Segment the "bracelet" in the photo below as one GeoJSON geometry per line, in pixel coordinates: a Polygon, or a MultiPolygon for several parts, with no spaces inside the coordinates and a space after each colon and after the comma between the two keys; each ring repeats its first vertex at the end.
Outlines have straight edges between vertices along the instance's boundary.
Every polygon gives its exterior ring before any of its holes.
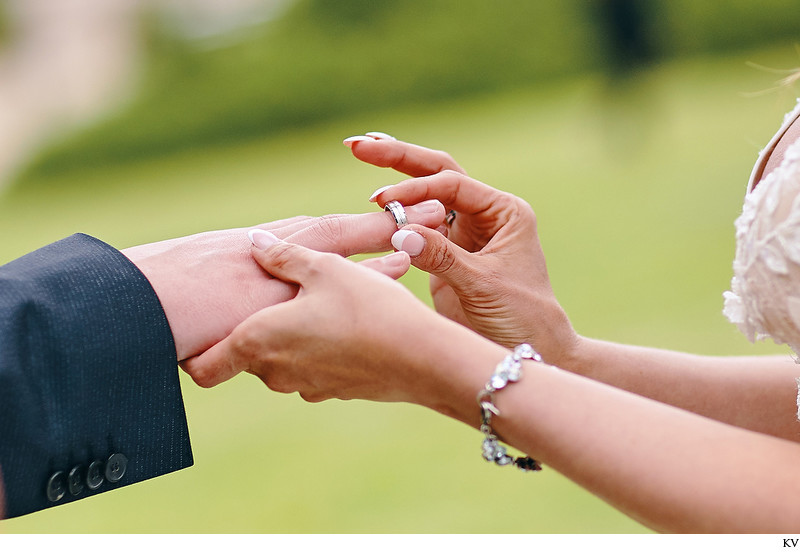
{"type": "Polygon", "coordinates": [[[500,412],[494,403],[494,392],[503,389],[510,383],[514,383],[520,380],[522,376],[522,360],[527,359],[542,362],[541,356],[527,343],[519,345],[497,365],[494,373],[483,389],[477,394],[477,401],[481,409],[481,423],[480,430],[484,435],[482,446],[482,455],[485,460],[501,466],[515,464],[521,471],[539,471],[543,468],[539,462],[527,456],[515,458],[507,454],[507,448],[500,444],[491,427],[492,415],[499,416],[500,412]]]}

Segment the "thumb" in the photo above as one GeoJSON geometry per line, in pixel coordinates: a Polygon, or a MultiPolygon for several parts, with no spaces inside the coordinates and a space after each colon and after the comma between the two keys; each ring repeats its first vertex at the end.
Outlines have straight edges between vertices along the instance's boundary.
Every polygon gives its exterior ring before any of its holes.
{"type": "Polygon", "coordinates": [[[270,341],[280,339],[280,321],[289,307],[290,303],[281,303],[264,309],[244,320],[226,337],[200,354],[179,362],[179,366],[201,387],[208,388],[215,386],[232,378],[249,367],[249,360],[259,351],[267,351],[271,350],[270,341]]]}
{"type": "Polygon", "coordinates": [[[334,254],[318,252],[299,245],[283,241],[267,231],[259,229],[253,229],[248,234],[254,246],[251,250],[251,254],[258,264],[271,275],[281,280],[302,285],[310,283],[325,271],[320,269],[322,265],[329,265],[331,258],[341,258],[334,254]]]}
{"type": "Polygon", "coordinates": [[[396,280],[405,274],[408,270],[410,266],[409,257],[407,253],[400,251],[383,256],[371,258],[364,260],[359,263],[362,266],[370,268],[387,276],[396,280]]]}
{"type": "Polygon", "coordinates": [[[410,257],[412,265],[433,275],[437,276],[456,290],[464,290],[473,279],[476,271],[476,257],[446,238],[443,234],[435,230],[419,225],[407,225],[393,234],[391,241],[393,246],[399,251],[405,251],[410,257]]]}
{"type": "Polygon", "coordinates": [[[210,388],[231,378],[242,370],[232,360],[232,343],[236,338],[236,329],[234,332],[199,355],[181,361],[179,365],[200,387],[210,388]]]}

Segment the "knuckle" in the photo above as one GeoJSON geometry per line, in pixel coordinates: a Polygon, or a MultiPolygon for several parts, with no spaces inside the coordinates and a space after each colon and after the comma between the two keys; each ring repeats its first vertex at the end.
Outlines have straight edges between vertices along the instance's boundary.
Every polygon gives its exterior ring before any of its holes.
{"type": "Polygon", "coordinates": [[[334,215],[326,215],[319,218],[315,226],[316,229],[320,236],[334,243],[338,242],[343,237],[345,230],[342,217],[334,215]]]}
{"type": "Polygon", "coordinates": [[[442,170],[439,174],[440,174],[444,177],[451,178],[459,180],[463,175],[463,174],[455,170],[447,168],[447,169],[442,170]]]}
{"type": "Polygon", "coordinates": [[[321,393],[317,391],[301,391],[298,393],[303,400],[310,403],[318,403],[324,401],[327,397],[321,393]]]}
{"type": "Polygon", "coordinates": [[[445,167],[451,167],[447,170],[453,170],[452,167],[456,166],[457,164],[455,160],[452,155],[447,152],[443,151],[439,151],[439,155],[441,156],[442,160],[442,165],[445,167]]]}
{"type": "Polygon", "coordinates": [[[276,369],[275,365],[267,358],[266,358],[247,371],[259,378],[266,387],[275,392],[285,394],[290,394],[296,390],[293,380],[282,370],[276,369]]]}
{"type": "Polygon", "coordinates": [[[434,156],[437,161],[438,167],[437,173],[449,171],[452,171],[455,166],[457,165],[453,157],[447,152],[442,150],[438,150],[434,149],[432,152],[434,156]]]}
{"type": "Polygon", "coordinates": [[[271,373],[271,375],[262,377],[262,380],[268,388],[275,392],[286,394],[291,394],[296,390],[288,378],[271,373]]]}
{"type": "Polygon", "coordinates": [[[212,378],[215,371],[209,368],[207,365],[199,364],[197,359],[191,358],[179,362],[180,367],[193,381],[197,385],[202,388],[208,388],[213,387],[216,383],[212,378]]]}
{"type": "Polygon", "coordinates": [[[231,352],[234,358],[240,358],[247,359],[253,356],[254,352],[260,342],[260,332],[257,331],[255,324],[243,324],[235,329],[230,336],[230,342],[231,352]]]}
{"type": "Polygon", "coordinates": [[[434,248],[428,260],[430,270],[435,273],[444,273],[450,271],[456,263],[456,256],[450,247],[445,246],[438,248],[434,248]]]}
{"type": "Polygon", "coordinates": [[[287,243],[274,245],[271,249],[268,250],[267,255],[271,263],[275,268],[282,269],[291,263],[292,257],[291,247],[287,243]]]}
{"type": "Polygon", "coordinates": [[[263,370],[248,370],[247,372],[255,376],[269,389],[276,392],[281,392],[274,388],[274,385],[272,380],[272,376],[271,372],[263,370]]]}
{"type": "Polygon", "coordinates": [[[522,199],[514,196],[516,201],[518,211],[521,217],[522,218],[529,221],[535,229],[537,225],[537,217],[535,212],[532,206],[528,203],[522,199]]]}
{"type": "Polygon", "coordinates": [[[534,210],[530,204],[523,199],[509,193],[504,192],[499,195],[494,204],[496,208],[496,216],[503,219],[512,224],[530,224],[535,231],[537,223],[537,218],[534,210]]]}
{"type": "Polygon", "coordinates": [[[524,200],[516,196],[513,196],[515,200],[518,210],[519,208],[520,213],[529,218],[534,219],[536,218],[535,212],[531,205],[524,200]]]}
{"type": "Polygon", "coordinates": [[[213,371],[209,370],[197,370],[191,371],[189,373],[193,381],[199,386],[207,389],[215,386],[216,384],[213,371]]]}
{"type": "Polygon", "coordinates": [[[462,173],[451,169],[445,169],[429,177],[426,181],[428,189],[428,196],[439,198],[444,204],[452,204],[458,197],[464,176],[462,173]]]}
{"type": "Polygon", "coordinates": [[[305,236],[302,242],[306,246],[319,251],[336,251],[346,256],[350,254],[349,245],[352,241],[353,227],[348,216],[336,215],[325,215],[317,219],[305,232],[305,236]]]}

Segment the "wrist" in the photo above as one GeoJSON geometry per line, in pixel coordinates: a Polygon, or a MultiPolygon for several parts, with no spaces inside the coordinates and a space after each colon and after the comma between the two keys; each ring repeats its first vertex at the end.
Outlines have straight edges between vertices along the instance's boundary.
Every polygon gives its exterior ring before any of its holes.
{"type": "Polygon", "coordinates": [[[570,366],[579,364],[579,359],[582,354],[584,346],[584,338],[576,333],[568,317],[559,304],[555,303],[550,310],[550,314],[546,314],[547,309],[543,309],[541,315],[535,320],[527,340],[536,350],[547,364],[571,371],[570,366]]]}
{"type": "Polygon", "coordinates": [[[575,334],[570,346],[566,348],[556,361],[548,363],[563,370],[580,375],[587,376],[590,367],[596,364],[596,359],[600,353],[597,349],[598,341],[576,334],[575,334]]]}
{"type": "Polygon", "coordinates": [[[159,269],[158,264],[153,262],[154,256],[147,250],[147,246],[138,246],[119,251],[131,261],[150,283],[161,306],[172,334],[178,360],[182,360],[188,356],[188,352],[191,348],[188,337],[189,332],[180,314],[179,304],[173,300],[175,294],[169,291],[170,279],[162,277],[166,272],[159,269]]]}
{"type": "Polygon", "coordinates": [[[542,358],[529,344],[524,343],[516,346],[501,362],[496,365],[494,372],[477,396],[481,414],[481,423],[480,430],[484,437],[482,445],[482,455],[485,460],[501,466],[513,464],[524,471],[540,471],[542,468],[540,463],[529,456],[523,456],[515,457],[509,454],[507,449],[500,441],[492,426],[493,417],[501,415],[495,401],[495,394],[510,385],[518,382],[522,379],[523,371],[523,361],[531,361],[535,363],[543,363],[542,358]]]}
{"type": "Polygon", "coordinates": [[[444,415],[463,422],[476,428],[480,426],[480,412],[476,400],[477,395],[493,372],[496,365],[508,354],[509,350],[456,323],[441,317],[442,325],[441,331],[429,332],[436,338],[429,340],[433,351],[424,353],[425,360],[420,370],[432,376],[429,387],[429,393],[422,401],[415,401],[444,415]]]}

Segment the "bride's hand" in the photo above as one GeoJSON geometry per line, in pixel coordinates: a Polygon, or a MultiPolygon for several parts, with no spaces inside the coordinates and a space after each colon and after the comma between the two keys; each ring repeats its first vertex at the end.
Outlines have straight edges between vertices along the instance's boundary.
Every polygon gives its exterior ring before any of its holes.
{"type": "Polygon", "coordinates": [[[204,353],[181,364],[203,386],[214,385],[244,371],[257,375],[270,389],[281,392],[298,392],[305,400],[314,402],[331,398],[410,402],[427,406],[452,415],[454,404],[469,405],[468,411],[474,415],[474,397],[486,376],[446,378],[435,367],[451,371],[475,339],[485,343],[477,354],[487,354],[486,367],[502,358],[503,350],[433,312],[394,279],[409,267],[409,257],[402,251],[356,264],[337,255],[317,252],[300,246],[263,236],[255,240],[263,249],[253,248],[253,257],[269,274],[300,287],[295,299],[259,311],[234,329],[231,335],[204,353]]]}
{"type": "MultiPolygon", "coordinates": [[[[261,308],[290,299],[296,292],[296,287],[272,278],[266,278],[263,269],[255,263],[251,255],[247,227],[203,233],[125,249],[123,253],[141,270],[151,283],[162,304],[175,340],[177,358],[181,360],[198,354],[225,337],[240,322],[261,308]]],[[[267,230],[283,239],[315,249],[345,256],[391,250],[390,238],[396,226],[390,214],[376,212],[356,215],[330,215],[322,217],[299,217],[262,224],[256,228],[267,230]]],[[[434,227],[440,225],[444,216],[444,208],[437,200],[408,209],[409,220],[434,227]]]]}
{"type": "Polygon", "coordinates": [[[565,363],[577,346],[578,338],[552,290],[537,232],[536,216],[529,204],[514,195],[500,191],[466,176],[465,172],[448,154],[377,135],[373,138],[358,140],[350,144],[353,154],[360,159],[379,166],[394,168],[415,178],[378,190],[371,199],[382,206],[394,199],[407,206],[435,198],[455,213],[455,219],[445,234],[411,223],[393,236],[394,246],[409,253],[413,265],[431,274],[431,291],[435,306],[440,313],[471,328],[507,348],[522,342],[531,342],[547,361],[553,364],[565,363]]]}

